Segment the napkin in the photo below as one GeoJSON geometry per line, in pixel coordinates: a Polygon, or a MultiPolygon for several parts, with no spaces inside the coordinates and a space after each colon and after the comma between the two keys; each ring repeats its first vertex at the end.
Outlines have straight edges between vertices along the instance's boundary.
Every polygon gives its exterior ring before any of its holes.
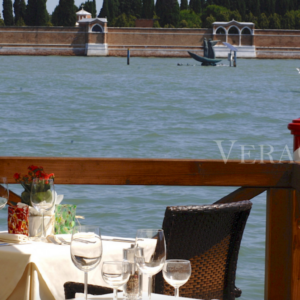
{"type": "MultiPolygon", "coordinates": [[[[95,233],[91,232],[87,233],[76,233],[76,238],[81,239],[79,238],[84,239],[91,239],[95,237],[96,236],[95,233]]],[[[57,234],[56,237],[62,237],[65,241],[70,242],[71,242],[72,236],[71,234],[57,234]]]]}
{"type": "Polygon", "coordinates": [[[16,243],[28,242],[29,241],[28,236],[21,234],[12,234],[5,232],[0,232],[0,240],[1,242],[16,243]]]}

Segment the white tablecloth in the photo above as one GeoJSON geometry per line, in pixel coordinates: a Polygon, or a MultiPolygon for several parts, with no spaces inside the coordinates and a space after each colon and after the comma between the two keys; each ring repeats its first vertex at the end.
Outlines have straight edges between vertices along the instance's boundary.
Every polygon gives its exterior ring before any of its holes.
{"type": "MultiPolygon", "coordinates": [[[[48,243],[34,242],[30,244],[7,246],[0,246],[0,299],[17,300],[62,300],[65,298],[63,284],[68,281],[83,282],[84,275],[83,272],[76,268],[72,262],[70,256],[70,246],[66,245],[57,245],[48,243]]],[[[100,265],[94,270],[88,272],[88,283],[106,286],[101,277],[101,267],[103,261],[118,260],[123,260],[123,248],[130,248],[130,243],[103,241],[103,253],[100,265]]],[[[105,238],[114,238],[112,237],[102,237],[105,238]]]]}

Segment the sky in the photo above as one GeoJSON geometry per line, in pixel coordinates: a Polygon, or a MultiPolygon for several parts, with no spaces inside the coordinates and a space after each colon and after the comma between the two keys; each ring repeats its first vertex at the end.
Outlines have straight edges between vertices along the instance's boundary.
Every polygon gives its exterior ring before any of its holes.
{"type": "MultiPolygon", "coordinates": [[[[58,5],[59,1],[60,0],[47,0],[46,4],[47,6],[47,10],[49,14],[52,14],[56,6],[58,5]]],[[[102,9],[103,0],[96,0],[96,3],[97,15],[99,14],[101,7],[102,9]]],[[[74,0],[76,6],[78,6],[82,3],[86,2],[86,0],[74,0]]],[[[27,3],[27,0],[24,1],[27,3]]],[[[93,0],[89,0],[91,1],[93,0]]]]}

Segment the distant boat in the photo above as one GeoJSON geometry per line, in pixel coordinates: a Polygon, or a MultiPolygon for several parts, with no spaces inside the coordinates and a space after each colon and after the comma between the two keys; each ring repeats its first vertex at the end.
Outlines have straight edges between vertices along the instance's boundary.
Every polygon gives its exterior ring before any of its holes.
{"type": "Polygon", "coordinates": [[[199,56],[195,54],[188,51],[189,55],[194,59],[197,61],[201,62],[203,66],[217,66],[215,65],[222,60],[219,59],[215,59],[199,56]]]}

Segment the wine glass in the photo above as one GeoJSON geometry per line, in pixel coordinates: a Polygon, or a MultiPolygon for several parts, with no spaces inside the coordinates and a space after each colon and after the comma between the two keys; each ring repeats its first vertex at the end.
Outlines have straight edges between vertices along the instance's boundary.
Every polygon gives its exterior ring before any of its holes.
{"type": "Polygon", "coordinates": [[[189,260],[171,259],[170,260],[166,260],[162,270],[163,276],[167,283],[174,287],[175,289],[175,297],[179,297],[179,287],[180,287],[186,283],[189,279],[191,275],[191,265],[189,260]]]}
{"type": "Polygon", "coordinates": [[[136,238],[135,245],[136,249],[135,254],[135,261],[138,267],[142,273],[148,275],[148,296],[149,300],[151,299],[152,285],[152,276],[156,274],[161,271],[165,262],[166,258],[166,245],[165,241],[164,232],[162,229],[139,229],[136,234],[136,238]]]}
{"type": "Polygon", "coordinates": [[[9,191],[7,182],[7,178],[5,177],[0,177],[0,210],[4,208],[8,201],[9,197],[9,191]]]}
{"type": "Polygon", "coordinates": [[[103,279],[109,286],[113,288],[113,300],[117,300],[117,289],[126,283],[129,279],[131,272],[130,263],[126,261],[104,261],[102,267],[102,271],[101,269],[103,279]]]}
{"type": "Polygon", "coordinates": [[[98,226],[88,225],[81,225],[79,226],[74,226],[73,228],[70,249],[71,257],[72,261],[76,267],[80,270],[84,272],[84,299],[88,299],[87,294],[88,272],[96,268],[99,264],[101,260],[102,254],[102,243],[100,229],[98,226]]]}
{"type": "Polygon", "coordinates": [[[54,187],[54,183],[53,179],[34,178],[32,182],[30,196],[31,204],[37,211],[42,213],[42,235],[40,239],[38,240],[43,241],[47,241],[44,228],[44,213],[52,208],[55,202],[56,195],[54,187]]]}

